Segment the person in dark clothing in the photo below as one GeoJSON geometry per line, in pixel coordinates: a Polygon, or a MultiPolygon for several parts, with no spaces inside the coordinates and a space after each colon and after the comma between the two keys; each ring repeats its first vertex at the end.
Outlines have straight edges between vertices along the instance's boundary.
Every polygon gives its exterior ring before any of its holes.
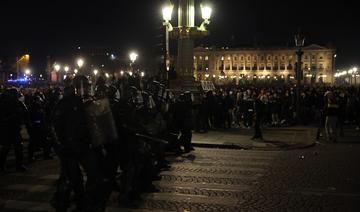
{"type": "Polygon", "coordinates": [[[30,122],[29,132],[30,136],[29,149],[28,153],[29,161],[30,163],[34,161],[34,160],[33,156],[35,151],[39,148],[43,148],[43,158],[46,159],[51,159],[50,152],[50,146],[48,142],[46,137],[47,133],[46,128],[45,107],[45,103],[41,96],[36,94],[35,94],[29,108],[30,122]]]}
{"type": "Polygon", "coordinates": [[[225,127],[230,129],[232,124],[232,120],[234,105],[234,99],[231,98],[230,92],[226,92],[225,94],[223,108],[223,112],[225,115],[225,124],[224,122],[225,127]]]}
{"type": "Polygon", "coordinates": [[[339,107],[338,114],[338,123],[339,135],[342,137],[344,137],[344,130],[343,128],[346,117],[346,113],[347,109],[348,98],[344,91],[341,91],[338,97],[338,103],[339,107]]]}
{"type": "Polygon", "coordinates": [[[334,93],[329,91],[325,94],[326,100],[325,109],[324,109],[326,117],[325,124],[325,129],[328,141],[335,142],[337,141],[337,126],[339,107],[338,102],[334,94],[334,93]]]}
{"type": "Polygon", "coordinates": [[[194,150],[191,144],[192,136],[192,131],[193,127],[192,120],[192,103],[191,94],[190,92],[186,92],[182,94],[181,93],[177,107],[177,111],[175,114],[175,121],[178,125],[178,128],[181,134],[180,138],[180,142],[183,146],[184,148],[184,152],[187,153],[193,150],[194,150]]]}
{"type": "Polygon", "coordinates": [[[105,210],[105,204],[103,174],[99,166],[99,161],[92,147],[90,132],[95,129],[90,129],[89,119],[86,111],[88,106],[92,100],[88,97],[89,89],[89,84],[87,78],[83,76],[78,76],[74,79],[73,86],[67,87],[63,100],[62,98],[55,108],[52,119],[54,136],[57,146],[56,150],[59,156],[61,164],[61,170],[58,188],[54,198],[53,204],[58,212],[67,211],[70,204],[70,198],[71,190],[66,188],[70,188],[74,191],[76,206],[79,211],[94,212],[101,212],[105,210]],[[83,168],[87,177],[85,189],[83,186],[83,177],[80,171],[80,164],[83,168]]]}
{"type": "Polygon", "coordinates": [[[0,172],[6,172],[6,162],[7,156],[10,150],[11,146],[14,146],[16,159],[16,170],[22,172],[28,170],[23,164],[23,140],[20,133],[21,129],[21,125],[24,125],[27,119],[27,109],[25,105],[20,101],[18,99],[20,95],[18,91],[14,88],[6,90],[0,97],[0,133],[2,136],[0,144],[1,145],[0,152],[0,172]]]}
{"type": "Polygon", "coordinates": [[[263,139],[263,136],[261,130],[261,121],[263,120],[264,106],[264,105],[260,98],[262,97],[257,97],[254,95],[253,99],[255,100],[254,103],[255,120],[254,131],[254,135],[252,138],[253,140],[258,139],[263,139]]]}

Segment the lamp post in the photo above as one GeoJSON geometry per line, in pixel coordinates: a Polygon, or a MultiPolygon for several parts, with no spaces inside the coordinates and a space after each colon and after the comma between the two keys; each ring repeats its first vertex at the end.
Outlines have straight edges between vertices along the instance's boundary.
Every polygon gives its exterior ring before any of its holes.
{"type": "Polygon", "coordinates": [[[301,60],[303,53],[304,52],[300,49],[304,46],[305,38],[302,34],[298,33],[299,34],[295,35],[295,44],[297,48],[296,54],[297,56],[296,75],[296,116],[299,121],[300,109],[300,92],[301,80],[303,79],[303,75],[301,69],[301,60]]]}
{"type": "Polygon", "coordinates": [[[169,32],[170,36],[176,38],[178,41],[178,54],[176,68],[177,75],[178,77],[176,85],[179,89],[183,88],[187,86],[191,89],[194,89],[195,85],[194,78],[194,39],[196,38],[205,36],[209,34],[206,28],[207,25],[210,24],[210,20],[212,11],[211,7],[203,0],[201,4],[201,9],[203,21],[199,28],[195,26],[195,5],[194,0],[178,0],[178,26],[173,28],[170,22],[173,7],[170,1],[167,0],[167,4],[163,8],[163,14],[164,24],[167,28],[167,32],[169,32]]]}
{"type": "Polygon", "coordinates": [[[138,54],[134,52],[132,52],[129,54],[130,62],[131,60],[130,67],[131,70],[130,70],[133,74],[134,70],[133,66],[138,57],[138,54]]]}
{"type": "Polygon", "coordinates": [[[169,31],[172,31],[173,29],[173,28],[170,22],[172,18],[173,5],[170,0],[168,0],[164,5],[162,10],[163,18],[164,21],[163,24],[165,27],[165,44],[164,63],[164,69],[166,73],[166,82],[168,88],[169,86],[169,78],[170,62],[169,43],[169,31]]]}
{"type": "Polygon", "coordinates": [[[80,70],[84,65],[85,61],[83,59],[79,58],[76,63],[77,63],[77,65],[79,68],[80,70]]]}

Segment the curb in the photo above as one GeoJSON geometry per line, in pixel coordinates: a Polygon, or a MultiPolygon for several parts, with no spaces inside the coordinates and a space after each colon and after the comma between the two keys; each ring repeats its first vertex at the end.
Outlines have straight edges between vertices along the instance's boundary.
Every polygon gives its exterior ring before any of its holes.
{"type": "Polygon", "coordinates": [[[305,145],[298,145],[300,144],[281,146],[274,146],[270,147],[265,144],[270,144],[272,143],[263,142],[265,145],[266,146],[262,147],[257,147],[253,145],[251,146],[244,146],[233,144],[221,144],[201,143],[193,143],[191,144],[195,147],[208,148],[228,149],[249,150],[253,150],[272,151],[277,151],[282,150],[286,151],[290,150],[303,149],[310,148],[316,146],[316,142],[313,142],[309,144],[305,145]]]}

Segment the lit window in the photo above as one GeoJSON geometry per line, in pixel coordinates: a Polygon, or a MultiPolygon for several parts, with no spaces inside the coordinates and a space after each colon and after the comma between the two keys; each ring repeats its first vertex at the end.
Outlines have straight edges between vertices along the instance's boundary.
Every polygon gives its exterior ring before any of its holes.
{"type": "Polygon", "coordinates": [[[205,60],[207,61],[209,59],[208,56],[205,56],[205,60]]]}

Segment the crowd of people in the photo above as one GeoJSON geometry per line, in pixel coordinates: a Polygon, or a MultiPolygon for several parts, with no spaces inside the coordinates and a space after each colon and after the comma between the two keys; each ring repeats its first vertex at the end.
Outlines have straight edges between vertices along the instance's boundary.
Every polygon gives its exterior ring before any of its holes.
{"type": "MultiPolygon", "coordinates": [[[[317,125],[319,129],[327,127],[324,134],[328,133],[329,126],[328,122],[336,122],[336,128],[339,129],[339,134],[343,136],[343,125],[349,123],[354,124],[359,131],[360,121],[360,93],[359,88],[351,87],[303,87],[300,91],[299,106],[300,110],[296,112],[296,88],[289,86],[272,87],[243,86],[239,87],[230,87],[220,88],[216,91],[210,91],[206,92],[201,96],[201,100],[194,106],[194,114],[196,118],[195,129],[200,132],[205,132],[212,129],[240,128],[255,128],[259,124],[261,128],[266,127],[273,127],[290,126],[295,124],[308,125],[317,125]],[[327,118],[329,116],[336,117],[336,120],[327,118]]],[[[254,138],[260,138],[263,136],[254,136],[254,138]]]]}
{"type": "Polygon", "coordinates": [[[165,153],[181,154],[188,153],[193,150],[191,145],[192,129],[192,100],[190,92],[184,92],[177,98],[159,82],[151,81],[145,85],[138,81],[131,78],[119,82],[107,83],[100,76],[95,85],[91,85],[88,79],[84,76],[79,75],[74,78],[67,77],[62,88],[19,88],[11,87],[2,89],[0,97],[0,131],[4,137],[1,141],[0,158],[1,173],[6,173],[7,156],[11,147],[15,147],[16,165],[16,170],[23,172],[28,169],[24,166],[22,129],[26,129],[29,135],[28,156],[28,163],[35,162],[34,156],[41,152],[43,159],[49,160],[55,152],[60,162],[60,176],[58,181],[57,190],[51,203],[58,212],[67,211],[73,199],[78,211],[104,211],[107,200],[113,190],[120,191],[119,202],[126,205],[133,204],[139,200],[141,192],[153,192],[158,190],[152,185],[152,180],[158,180],[160,171],[171,167],[165,157],[165,153]]]}
{"type": "Polygon", "coordinates": [[[296,111],[296,92],[292,86],[272,87],[246,86],[217,88],[216,90],[193,93],[187,92],[179,93],[175,95],[161,83],[151,80],[145,82],[129,76],[116,81],[106,82],[104,77],[99,77],[93,86],[85,76],[78,75],[74,78],[68,77],[61,87],[26,88],[2,87],[0,91],[0,132],[3,137],[0,143],[0,173],[6,173],[7,154],[14,146],[16,159],[16,170],[23,172],[27,170],[24,164],[22,131],[26,128],[29,135],[28,155],[27,162],[33,164],[39,152],[44,160],[52,159],[55,153],[60,162],[60,176],[52,204],[57,212],[67,211],[73,199],[78,211],[104,211],[107,199],[114,189],[120,192],[119,200],[120,204],[132,204],[139,200],[141,192],[153,192],[157,190],[151,183],[159,178],[160,171],[171,167],[165,157],[165,153],[182,154],[193,150],[191,143],[192,131],[205,132],[218,129],[239,128],[254,129],[253,139],[263,139],[262,128],[287,126],[295,124],[316,124],[318,128],[317,140],[323,133],[329,141],[336,142],[338,128],[343,135],[343,124],[352,122],[359,130],[360,118],[360,92],[358,88],[350,87],[325,87],[301,88],[300,101],[300,112],[296,111]]]}

